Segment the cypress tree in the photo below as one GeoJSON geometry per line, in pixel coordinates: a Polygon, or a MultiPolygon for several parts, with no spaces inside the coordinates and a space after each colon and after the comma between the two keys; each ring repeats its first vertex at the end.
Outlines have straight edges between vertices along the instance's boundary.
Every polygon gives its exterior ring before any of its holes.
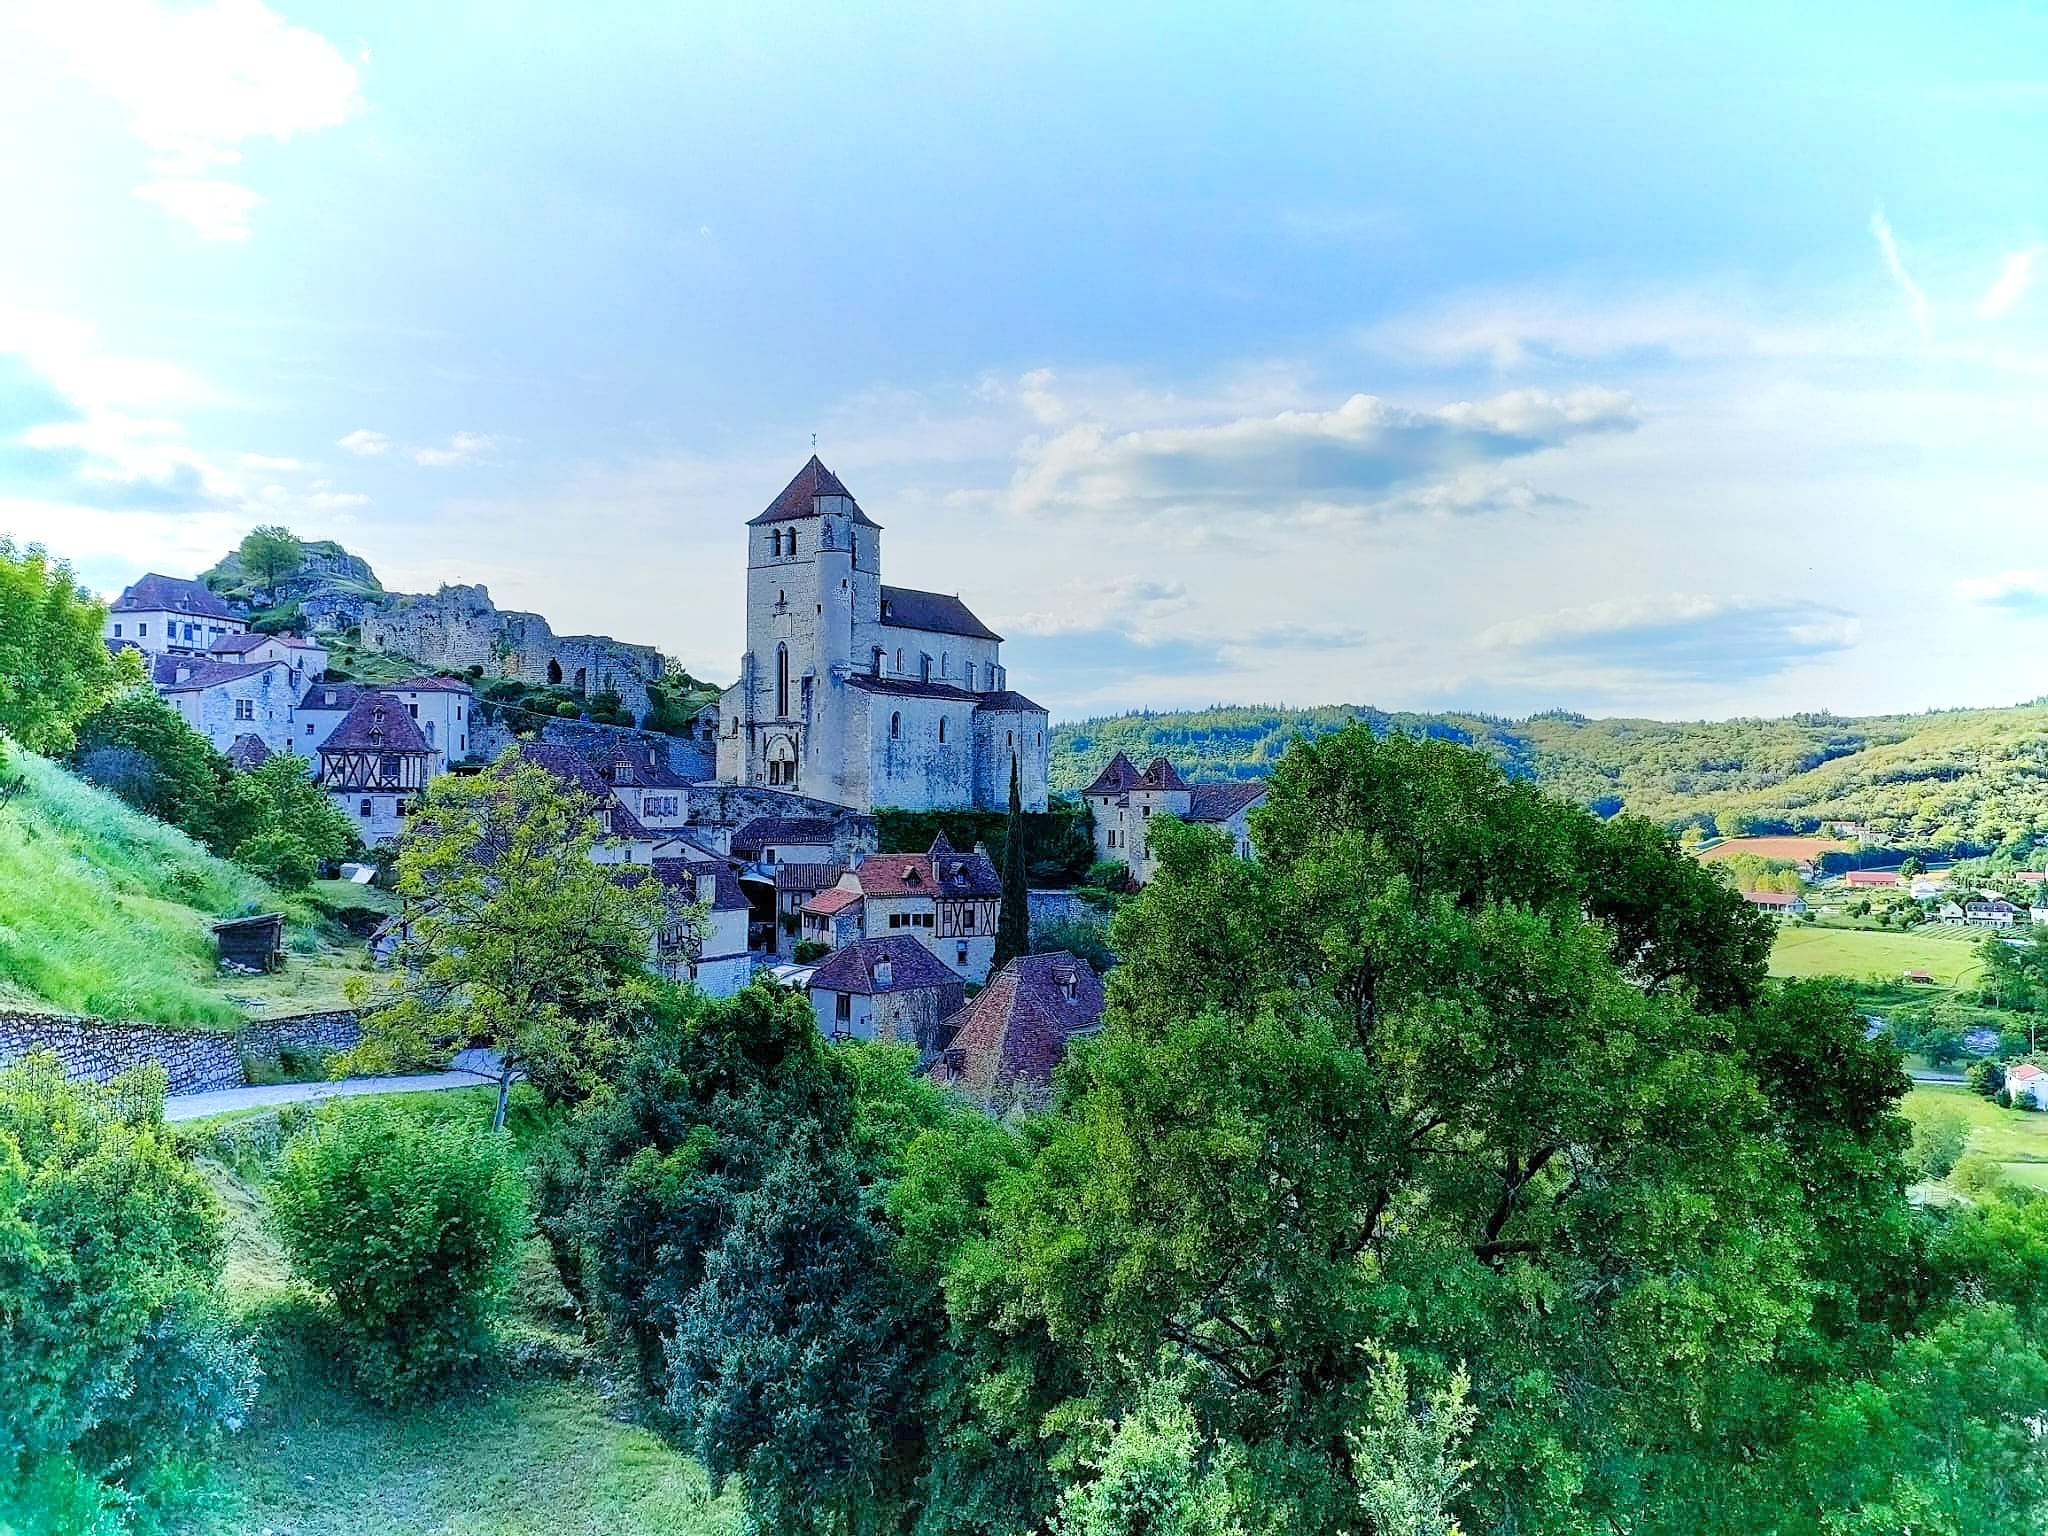
{"type": "Polygon", "coordinates": [[[1025,851],[1025,834],[1018,760],[1013,753],[1007,826],[1002,877],[1002,895],[994,957],[994,969],[998,970],[1010,960],[1029,952],[1029,919],[1025,851]]]}

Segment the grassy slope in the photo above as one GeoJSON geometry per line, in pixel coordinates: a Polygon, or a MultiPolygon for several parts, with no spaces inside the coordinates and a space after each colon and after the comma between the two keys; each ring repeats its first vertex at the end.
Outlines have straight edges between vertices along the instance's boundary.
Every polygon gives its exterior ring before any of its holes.
{"type": "MultiPolygon", "coordinates": [[[[725,1536],[736,1529],[737,1497],[712,1498],[702,1469],[647,1431],[616,1418],[594,1386],[584,1378],[510,1377],[413,1413],[384,1413],[367,1408],[339,1381],[318,1352],[318,1318],[291,1288],[279,1247],[264,1225],[260,1167],[201,1161],[228,1208],[230,1243],[226,1279],[231,1299],[256,1328],[267,1374],[254,1420],[217,1458],[209,1512],[194,1528],[208,1536],[267,1531],[286,1536],[725,1536]]],[[[488,1089],[387,1100],[425,1118],[489,1118],[493,1101],[488,1089]]],[[[528,1256],[528,1276],[515,1296],[515,1325],[532,1330],[553,1327],[558,1319],[526,1315],[520,1302],[553,1282],[544,1249],[536,1240],[528,1256]]],[[[528,1090],[514,1103],[514,1139],[531,1145],[540,1114],[528,1090]]],[[[180,1138],[204,1148],[217,1121],[182,1127],[180,1138]]]]}
{"type": "Polygon", "coordinates": [[[1962,986],[1975,982],[1983,969],[1975,951],[1983,936],[1980,931],[1929,926],[1908,931],[1858,930],[1787,924],[1780,929],[1773,949],[1771,968],[1774,975],[1801,979],[1829,975],[1888,985],[1899,982],[1905,969],[1927,970],[1943,986],[1962,986]]]}
{"type": "Polygon", "coordinates": [[[1357,717],[1470,742],[1563,795],[1589,804],[1619,799],[1629,809],[1672,825],[1702,811],[1728,810],[1796,821],[1832,817],[1866,820],[1900,840],[1932,846],[1993,845],[2012,830],[2048,830],[2048,703],[2012,707],[1849,719],[1828,716],[1676,723],[1552,714],[1511,721],[1471,715],[1392,715],[1352,706],[1293,709],[1251,707],[1109,717],[1063,724],[1054,733],[1050,771],[1054,789],[1074,793],[1119,749],[1142,763],[1163,752],[1185,771],[1206,778],[1251,777],[1269,770],[1295,731],[1321,732],[1357,717]]]}
{"type": "Polygon", "coordinates": [[[339,978],[358,966],[357,954],[304,908],[170,828],[44,760],[10,747],[0,777],[22,777],[28,788],[0,807],[0,999],[70,1011],[178,1026],[231,1026],[249,1016],[237,999],[262,1000],[270,1009],[331,1006],[339,1000],[339,978]],[[287,911],[289,960],[285,971],[261,979],[218,977],[210,922],[239,911],[287,911]]]}

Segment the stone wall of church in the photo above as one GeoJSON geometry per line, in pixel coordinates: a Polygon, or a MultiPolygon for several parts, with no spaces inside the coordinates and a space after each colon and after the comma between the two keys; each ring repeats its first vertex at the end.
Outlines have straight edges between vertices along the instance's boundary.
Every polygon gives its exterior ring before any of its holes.
{"type": "Polygon", "coordinates": [[[1030,712],[977,710],[974,715],[976,744],[976,797],[982,809],[1008,810],[1010,767],[1013,755],[1019,767],[1020,794],[1025,811],[1045,811],[1047,804],[1048,721],[1045,715],[1030,712]]]}
{"type": "Polygon", "coordinates": [[[420,662],[425,670],[482,668],[486,678],[516,678],[531,685],[577,687],[590,696],[609,685],[618,691],[626,707],[639,717],[651,706],[645,684],[660,678],[663,660],[656,649],[592,635],[557,636],[539,614],[497,610],[484,585],[444,586],[433,594],[397,595],[362,614],[361,641],[365,649],[404,655],[420,662]]]}
{"type": "Polygon", "coordinates": [[[867,788],[872,806],[913,810],[968,808],[976,806],[973,709],[963,701],[868,693],[849,688],[849,698],[865,705],[867,742],[871,773],[867,788]]]}
{"type": "Polygon", "coordinates": [[[852,862],[855,854],[872,853],[876,846],[876,824],[872,816],[850,810],[845,806],[807,796],[741,784],[695,784],[687,791],[691,830],[708,825],[733,831],[758,818],[820,818],[834,821],[834,859],[840,862],[852,862]]]}

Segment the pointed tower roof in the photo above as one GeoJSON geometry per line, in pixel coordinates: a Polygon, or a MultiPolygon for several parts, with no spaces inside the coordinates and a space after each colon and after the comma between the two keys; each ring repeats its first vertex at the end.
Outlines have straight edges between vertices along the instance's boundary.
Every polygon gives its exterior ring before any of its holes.
{"type": "Polygon", "coordinates": [[[942,855],[951,855],[956,852],[941,829],[937,834],[928,851],[928,856],[935,857],[942,855]]]}
{"type": "Polygon", "coordinates": [[[1087,795],[1112,795],[1124,793],[1141,775],[1125,754],[1119,750],[1083,793],[1087,795]]]}
{"type": "Polygon", "coordinates": [[[837,476],[814,453],[805,465],[763,512],[748,523],[752,526],[816,516],[815,499],[824,495],[843,496],[853,505],[853,521],[861,526],[880,527],[869,519],[837,476]]]}
{"type": "Polygon", "coordinates": [[[1156,757],[1133,787],[1172,790],[1186,790],[1188,786],[1168,759],[1162,756],[1156,757]]]}

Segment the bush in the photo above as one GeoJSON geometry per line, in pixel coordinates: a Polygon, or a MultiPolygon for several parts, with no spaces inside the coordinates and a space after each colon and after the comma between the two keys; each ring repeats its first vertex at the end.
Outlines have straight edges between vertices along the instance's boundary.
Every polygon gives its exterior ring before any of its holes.
{"type": "Polygon", "coordinates": [[[1955,1110],[1943,1107],[1927,1114],[1913,1126],[1910,1163],[1920,1179],[1932,1182],[1946,1178],[1965,1154],[1971,1129],[1964,1116],[1955,1110]]]}
{"type": "Polygon", "coordinates": [[[555,705],[555,712],[559,718],[576,719],[582,712],[580,706],[572,702],[565,700],[555,705]]]}
{"type": "Polygon", "coordinates": [[[511,1281],[528,1219],[523,1186],[511,1163],[506,1141],[477,1126],[426,1125],[381,1105],[349,1106],[330,1126],[290,1144],[270,1189],[273,1220],[296,1276],[329,1299],[358,1385],[371,1398],[389,1403],[426,1394],[478,1360],[488,1340],[491,1314],[511,1281]]]}
{"type": "Polygon", "coordinates": [[[832,952],[830,946],[822,941],[812,940],[801,940],[795,947],[793,953],[794,964],[808,965],[822,960],[832,952]]]}
{"type": "Polygon", "coordinates": [[[0,1531],[125,1531],[177,1500],[199,1470],[197,1458],[219,1434],[241,1428],[254,1397],[258,1373],[243,1341],[228,1328],[218,1286],[226,1243],[219,1203],[183,1158],[162,1118],[165,1078],[160,1068],[128,1075],[109,1088],[66,1081],[55,1057],[39,1056],[0,1072],[0,1531]]]}
{"type": "Polygon", "coordinates": [[[1986,1060],[1974,1063],[1967,1069],[1966,1080],[1972,1091],[1985,1098],[1996,1098],[2004,1087],[2004,1068],[1995,1061],[1986,1060]]]}
{"type": "Polygon", "coordinates": [[[1072,916],[1045,921],[1033,930],[1031,942],[1032,953],[1068,952],[1085,961],[1099,974],[1105,974],[1117,963],[1108,943],[1108,924],[1100,918],[1072,916]]]}

